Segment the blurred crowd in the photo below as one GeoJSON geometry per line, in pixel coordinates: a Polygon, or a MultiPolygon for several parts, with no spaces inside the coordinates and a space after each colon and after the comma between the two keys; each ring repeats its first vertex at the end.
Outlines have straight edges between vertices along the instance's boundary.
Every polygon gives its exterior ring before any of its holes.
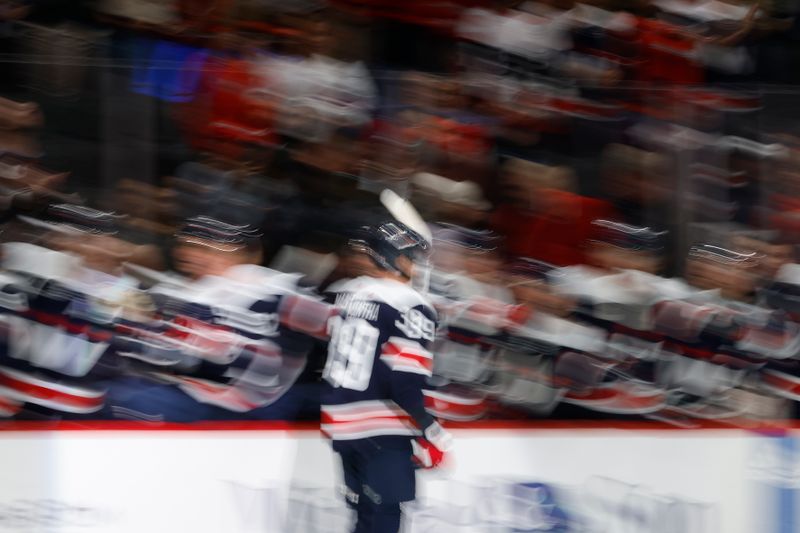
{"type": "Polygon", "coordinates": [[[347,246],[361,227],[388,218],[379,196],[386,188],[411,201],[432,229],[434,251],[422,282],[441,317],[427,407],[442,419],[519,418],[648,418],[683,426],[793,417],[800,389],[800,132],[792,103],[799,53],[795,3],[776,0],[501,1],[357,0],[0,0],[0,341],[0,416],[30,420],[92,418],[160,421],[316,419],[327,329],[339,281],[359,276],[366,258],[347,246]]]}

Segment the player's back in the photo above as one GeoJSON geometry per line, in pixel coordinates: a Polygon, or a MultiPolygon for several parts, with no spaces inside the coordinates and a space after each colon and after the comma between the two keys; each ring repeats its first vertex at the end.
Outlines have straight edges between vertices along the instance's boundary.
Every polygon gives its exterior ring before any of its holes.
{"type": "Polygon", "coordinates": [[[391,279],[362,277],[343,284],[336,297],[336,306],[342,314],[331,323],[329,351],[324,376],[328,385],[322,399],[322,430],[335,441],[348,441],[391,436],[409,438],[420,433],[413,419],[416,415],[403,406],[415,405],[425,377],[430,376],[433,365],[432,354],[428,351],[436,330],[436,313],[425,298],[408,285],[391,279]]]}

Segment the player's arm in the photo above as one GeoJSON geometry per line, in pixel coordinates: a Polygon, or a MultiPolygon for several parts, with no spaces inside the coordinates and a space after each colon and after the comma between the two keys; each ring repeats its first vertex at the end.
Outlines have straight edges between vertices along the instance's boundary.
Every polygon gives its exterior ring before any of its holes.
{"type": "Polygon", "coordinates": [[[428,307],[419,306],[399,315],[394,325],[396,334],[388,339],[382,348],[380,358],[391,370],[391,399],[408,414],[422,431],[424,437],[414,442],[415,459],[424,467],[429,468],[437,466],[451,446],[451,437],[425,408],[423,390],[426,378],[432,376],[433,364],[433,356],[430,349],[436,329],[435,312],[428,307]]]}
{"type": "Polygon", "coordinates": [[[281,325],[293,331],[322,340],[328,340],[330,336],[329,321],[333,316],[338,316],[338,311],[334,306],[313,295],[297,291],[288,293],[281,296],[278,312],[281,325]]]}

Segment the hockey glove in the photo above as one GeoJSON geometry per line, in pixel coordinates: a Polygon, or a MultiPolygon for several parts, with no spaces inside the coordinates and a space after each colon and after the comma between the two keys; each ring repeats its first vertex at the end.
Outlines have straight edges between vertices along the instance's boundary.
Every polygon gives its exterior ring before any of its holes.
{"type": "Polygon", "coordinates": [[[436,468],[443,460],[446,452],[450,451],[452,447],[452,437],[439,423],[435,422],[424,429],[424,437],[419,438],[412,442],[413,460],[418,467],[428,469],[436,468]]]}

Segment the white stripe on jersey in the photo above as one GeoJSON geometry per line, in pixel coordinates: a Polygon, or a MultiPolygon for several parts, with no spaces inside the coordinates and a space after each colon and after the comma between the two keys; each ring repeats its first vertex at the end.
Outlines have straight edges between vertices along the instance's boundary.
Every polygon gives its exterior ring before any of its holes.
{"type": "Polygon", "coordinates": [[[62,411],[83,414],[95,412],[103,407],[105,392],[60,384],[41,379],[34,376],[5,367],[0,367],[0,395],[17,401],[30,403],[62,411]]]}
{"type": "Polygon", "coordinates": [[[336,405],[322,405],[321,408],[323,415],[327,415],[337,422],[345,422],[363,420],[371,418],[388,417],[408,417],[409,415],[393,401],[389,400],[366,400],[346,404],[336,405]]]}
{"type": "Polygon", "coordinates": [[[433,367],[433,354],[422,347],[418,342],[398,337],[390,337],[384,345],[380,359],[394,371],[407,372],[419,374],[426,376],[431,376],[433,367]]]}
{"type": "Polygon", "coordinates": [[[100,398],[105,394],[104,391],[93,390],[72,386],[47,381],[7,367],[0,367],[0,374],[4,374],[15,379],[32,385],[49,389],[60,393],[83,398],[91,399],[100,398]]]}
{"type": "Polygon", "coordinates": [[[81,377],[87,375],[109,346],[107,342],[93,342],[82,336],[69,333],[56,327],[39,323],[20,317],[8,316],[6,320],[10,327],[8,337],[9,353],[10,357],[28,362],[34,366],[50,370],[73,377],[81,377]]]}
{"type": "Polygon", "coordinates": [[[325,405],[321,406],[323,417],[321,428],[324,434],[335,440],[349,440],[389,435],[400,436],[416,436],[422,434],[408,414],[394,402],[390,400],[367,400],[339,405],[325,405]]]}
{"type": "Polygon", "coordinates": [[[412,422],[398,419],[375,419],[356,422],[339,423],[331,424],[321,424],[321,431],[334,440],[351,440],[383,436],[418,436],[423,433],[414,426],[412,422]]]}

